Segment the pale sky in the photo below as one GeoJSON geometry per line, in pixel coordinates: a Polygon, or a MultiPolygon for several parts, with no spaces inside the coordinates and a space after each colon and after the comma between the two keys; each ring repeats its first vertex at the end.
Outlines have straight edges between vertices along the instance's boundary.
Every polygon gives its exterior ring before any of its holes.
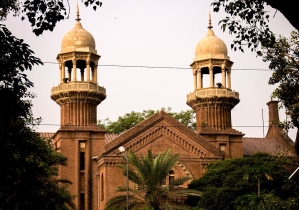
{"type": "MultiPolygon", "coordinates": [[[[107,93],[107,98],[98,107],[98,119],[110,118],[114,120],[128,112],[151,109],[158,110],[164,107],[171,107],[173,111],[179,112],[190,108],[186,103],[186,95],[193,91],[193,77],[190,65],[194,58],[195,48],[198,42],[206,35],[208,23],[208,12],[211,11],[213,29],[216,36],[220,38],[226,43],[229,56],[234,63],[231,82],[233,90],[239,92],[241,101],[232,111],[232,122],[234,128],[244,133],[246,137],[263,137],[262,109],[264,118],[264,132],[266,136],[268,123],[268,108],[266,104],[270,100],[270,96],[275,87],[267,84],[272,71],[248,70],[243,69],[260,69],[267,70],[268,65],[262,62],[261,58],[256,58],[255,54],[246,49],[245,53],[231,51],[230,46],[233,39],[227,32],[223,32],[218,25],[219,20],[226,16],[225,12],[213,13],[210,0],[189,0],[185,1],[173,0],[103,0],[103,5],[95,12],[90,8],[86,8],[80,0],[79,3],[80,15],[83,28],[92,34],[96,42],[96,48],[100,57],[98,71],[98,81],[100,86],[105,86],[107,93]],[[166,67],[181,67],[190,69],[160,68],[122,67],[104,66],[107,65],[166,67]]],[[[44,62],[54,62],[55,64],[46,63],[42,66],[37,66],[28,74],[30,79],[36,86],[31,90],[38,96],[33,102],[34,117],[42,117],[43,121],[37,130],[43,132],[56,132],[60,126],[60,108],[50,97],[51,87],[59,85],[59,69],[56,58],[61,48],[61,41],[64,35],[74,27],[75,19],[76,1],[70,0],[70,18],[60,22],[53,32],[45,32],[41,37],[36,37],[32,32],[28,21],[20,21],[20,17],[15,18],[10,16],[5,23],[16,37],[24,39],[39,58],[44,62]]],[[[278,12],[274,16],[275,10],[268,8],[271,17],[270,26],[275,33],[288,36],[293,28],[285,18],[278,12]]],[[[290,138],[295,139],[295,129],[289,132],[290,138]]],[[[285,119],[285,114],[281,109],[280,116],[281,120],[285,119]]]]}

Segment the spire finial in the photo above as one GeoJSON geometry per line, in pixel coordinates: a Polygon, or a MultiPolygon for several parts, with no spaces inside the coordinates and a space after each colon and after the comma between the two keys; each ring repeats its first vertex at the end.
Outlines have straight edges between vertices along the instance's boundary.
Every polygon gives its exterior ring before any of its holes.
{"type": "Polygon", "coordinates": [[[75,20],[79,22],[80,22],[81,19],[80,18],[78,5],[78,1],[77,3],[76,10],[77,15],[76,13],[77,18],[75,20]]]}
{"type": "Polygon", "coordinates": [[[211,17],[210,12],[209,10],[208,21],[208,29],[210,29],[210,31],[213,27],[211,23],[211,17]]]}

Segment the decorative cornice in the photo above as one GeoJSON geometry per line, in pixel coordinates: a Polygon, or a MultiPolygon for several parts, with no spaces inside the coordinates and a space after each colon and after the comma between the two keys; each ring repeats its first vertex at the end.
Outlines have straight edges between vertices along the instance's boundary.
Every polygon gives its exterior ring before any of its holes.
{"type": "Polygon", "coordinates": [[[106,89],[93,83],[89,82],[69,82],[67,83],[61,84],[51,89],[51,99],[53,100],[60,105],[66,103],[81,101],[82,101],[98,105],[99,104],[106,98],[106,89]]]}
{"type": "Polygon", "coordinates": [[[75,59],[76,60],[85,60],[90,59],[90,61],[95,62],[97,62],[100,58],[101,56],[91,52],[69,52],[65,53],[62,53],[58,54],[57,58],[56,58],[58,62],[63,63],[63,62],[75,59]]]}
{"type": "Polygon", "coordinates": [[[239,95],[239,93],[226,88],[202,88],[204,89],[199,89],[196,91],[187,95],[187,105],[189,105],[195,111],[201,108],[211,106],[219,106],[219,105],[223,106],[228,107],[231,109],[237,104],[240,102],[239,95]]]}
{"type": "Polygon", "coordinates": [[[211,59],[206,59],[198,61],[194,61],[190,66],[193,68],[191,69],[199,69],[205,67],[210,67],[212,64],[212,67],[217,66],[221,67],[224,66],[226,68],[230,69],[232,66],[234,62],[230,60],[226,59],[217,59],[209,58],[211,59]]]}

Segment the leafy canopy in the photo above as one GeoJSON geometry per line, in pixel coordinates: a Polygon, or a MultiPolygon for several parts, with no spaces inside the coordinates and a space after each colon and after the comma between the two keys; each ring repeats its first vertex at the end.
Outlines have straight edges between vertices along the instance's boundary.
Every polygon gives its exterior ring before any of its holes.
{"type": "MultiPolygon", "coordinates": [[[[21,20],[27,19],[31,24],[33,33],[38,36],[42,34],[45,31],[53,31],[57,23],[62,20],[67,19],[69,16],[70,11],[69,0],[64,1],[62,0],[27,0],[23,1],[19,0],[0,0],[0,22],[6,19],[8,14],[12,12],[16,16],[21,15],[21,20]]],[[[98,0],[82,0],[86,7],[91,6],[95,10],[103,4],[98,0]]]]}
{"type": "MultiPolygon", "coordinates": [[[[281,124],[286,130],[294,127],[299,128],[299,35],[298,31],[292,31],[289,39],[281,36],[277,37],[277,41],[272,48],[264,49],[263,54],[263,60],[269,63],[269,69],[273,70],[272,75],[269,80],[269,84],[275,85],[278,84],[278,86],[272,94],[272,98],[278,98],[283,106],[285,107],[287,116],[290,116],[290,120],[285,121],[281,124]]],[[[299,154],[298,135],[298,130],[295,145],[296,152],[299,154]]]]}
{"type": "Polygon", "coordinates": [[[298,209],[298,197],[299,189],[296,183],[288,179],[289,176],[295,169],[297,167],[293,159],[289,159],[284,157],[274,157],[265,153],[257,153],[249,157],[229,159],[212,163],[207,166],[207,171],[202,178],[192,181],[188,188],[200,190],[203,194],[198,204],[199,207],[209,210],[209,209],[214,210],[219,209],[223,210],[228,209],[262,209],[263,205],[269,206],[274,205],[278,205],[277,208],[269,208],[272,209],[298,209]],[[258,195],[258,181],[260,181],[260,195],[258,195]]]}
{"type": "MultiPolygon", "coordinates": [[[[268,24],[269,20],[269,15],[265,8],[265,1],[261,0],[234,0],[230,1],[226,0],[215,0],[211,3],[215,12],[221,11],[222,7],[227,14],[227,16],[219,22],[224,32],[227,29],[230,33],[235,35],[235,38],[231,46],[232,49],[237,50],[244,51],[243,46],[247,46],[252,51],[256,51],[256,50],[260,44],[264,47],[268,47],[272,46],[275,42],[275,37],[273,33],[270,29],[268,24]]],[[[258,52],[259,56],[261,53],[259,50],[258,52]]]]}
{"type": "Polygon", "coordinates": [[[0,209],[64,209],[69,208],[74,209],[73,198],[67,190],[66,186],[70,183],[66,180],[60,180],[55,178],[58,174],[58,165],[66,165],[66,158],[59,153],[54,151],[50,141],[42,138],[34,131],[34,126],[40,121],[34,119],[31,110],[32,105],[31,100],[34,96],[27,90],[33,86],[33,82],[29,81],[26,74],[26,70],[31,70],[33,65],[38,65],[42,64],[40,60],[34,56],[28,45],[21,40],[14,37],[8,29],[4,25],[0,24],[0,62],[1,66],[0,83],[0,142],[2,146],[0,148],[0,158],[5,161],[0,166],[0,209]]]}
{"type": "MultiPolygon", "coordinates": [[[[113,122],[108,118],[107,118],[103,120],[98,120],[98,125],[101,127],[106,129],[108,134],[109,133],[118,134],[122,133],[131,128],[135,126],[139,123],[143,121],[153,115],[159,112],[159,110],[155,110],[150,109],[146,110],[141,111],[143,112],[138,112],[132,111],[131,113],[127,113],[123,116],[118,117],[117,121],[113,122]]],[[[195,131],[196,126],[195,117],[195,113],[193,110],[189,110],[178,112],[172,112],[170,107],[166,108],[160,108],[176,119],[191,129],[195,131]]]]}

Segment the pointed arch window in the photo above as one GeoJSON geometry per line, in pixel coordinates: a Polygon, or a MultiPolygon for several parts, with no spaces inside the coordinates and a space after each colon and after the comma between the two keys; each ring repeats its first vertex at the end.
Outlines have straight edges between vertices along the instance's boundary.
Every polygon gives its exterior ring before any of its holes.
{"type": "Polygon", "coordinates": [[[169,180],[168,181],[169,185],[173,183],[175,176],[175,174],[173,170],[171,170],[170,169],[168,178],[169,180]]]}

